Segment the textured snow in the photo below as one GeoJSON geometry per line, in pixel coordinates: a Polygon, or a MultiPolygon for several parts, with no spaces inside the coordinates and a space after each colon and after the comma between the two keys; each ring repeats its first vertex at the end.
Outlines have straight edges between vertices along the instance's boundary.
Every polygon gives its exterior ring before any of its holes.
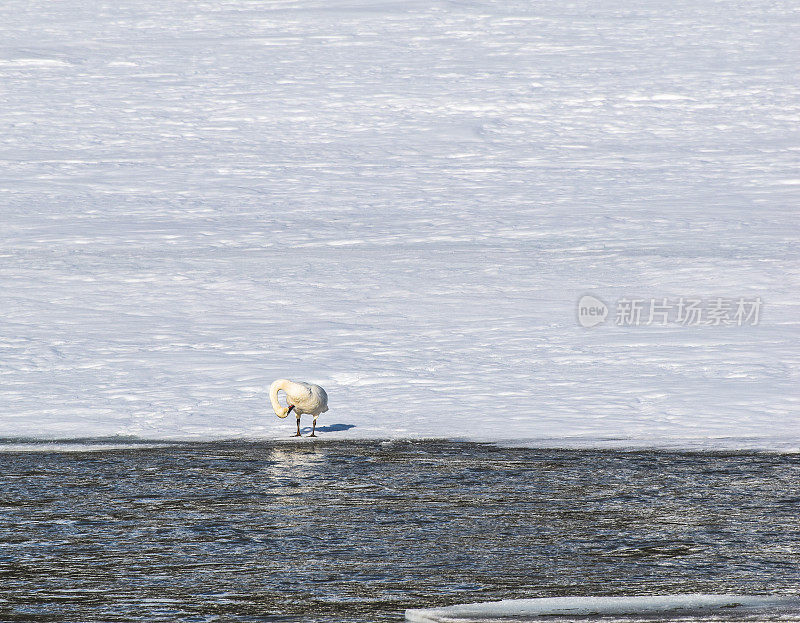
{"type": "Polygon", "coordinates": [[[449,437],[542,445],[798,449],[798,348],[800,313],[797,232],[800,95],[796,4],[788,1],[735,4],[694,0],[640,2],[288,0],[278,2],[142,0],[114,2],[9,0],[0,5],[0,161],[0,438],[61,439],[119,435],[145,439],[280,438],[291,434],[293,423],[273,417],[265,392],[278,377],[320,383],[329,393],[331,410],[320,418],[321,438],[449,437]],[[611,302],[621,297],[756,297],[765,301],[760,325],[740,327],[579,327],[575,303],[586,292],[611,302]]]}
{"type": "Polygon", "coordinates": [[[750,610],[757,609],[764,614],[779,608],[785,620],[798,620],[796,616],[792,618],[789,613],[800,614],[797,599],[788,597],[704,594],[679,594],[659,596],[585,597],[564,597],[508,600],[459,605],[441,608],[406,610],[405,620],[420,623],[431,623],[509,621],[523,622],[537,620],[538,617],[603,615],[608,616],[642,616],[680,612],[684,616],[707,614],[711,611],[723,609],[727,615],[735,614],[742,609],[750,610]]]}

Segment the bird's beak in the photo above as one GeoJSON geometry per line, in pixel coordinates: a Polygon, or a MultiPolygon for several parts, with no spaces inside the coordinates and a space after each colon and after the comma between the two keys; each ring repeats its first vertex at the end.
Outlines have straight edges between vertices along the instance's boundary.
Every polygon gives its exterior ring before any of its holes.
{"type": "Polygon", "coordinates": [[[288,407],[287,416],[295,407],[296,406],[292,405],[288,407]]]}

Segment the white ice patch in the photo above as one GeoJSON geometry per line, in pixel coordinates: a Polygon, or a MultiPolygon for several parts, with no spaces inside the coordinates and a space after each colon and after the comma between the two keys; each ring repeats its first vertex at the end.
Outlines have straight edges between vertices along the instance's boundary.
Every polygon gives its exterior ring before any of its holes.
{"type": "MultiPolygon", "coordinates": [[[[539,620],[540,617],[577,616],[604,616],[625,617],[677,613],[685,616],[693,613],[701,616],[722,610],[728,614],[741,611],[752,613],[755,609],[766,614],[777,609],[785,616],[800,615],[800,601],[796,598],[786,597],[713,594],[679,594],[660,596],[586,597],[566,597],[508,600],[459,605],[441,608],[406,610],[405,619],[416,623],[476,623],[510,621],[521,623],[539,620]]],[[[798,620],[798,618],[785,618],[781,620],[798,620]]]]}
{"type": "Polygon", "coordinates": [[[0,59],[0,68],[6,67],[9,68],[35,68],[39,67],[43,68],[48,67],[65,67],[69,66],[69,63],[58,59],[40,58],[19,58],[15,59],[0,59]]]}
{"type": "Polygon", "coordinates": [[[29,442],[25,443],[0,443],[0,453],[73,453],[102,452],[122,450],[135,450],[161,448],[168,447],[167,444],[151,443],[78,443],[58,442],[48,443],[29,442]]]}

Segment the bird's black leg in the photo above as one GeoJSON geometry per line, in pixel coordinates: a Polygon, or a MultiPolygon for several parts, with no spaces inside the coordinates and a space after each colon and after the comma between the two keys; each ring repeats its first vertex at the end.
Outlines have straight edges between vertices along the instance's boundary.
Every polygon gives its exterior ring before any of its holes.
{"type": "Polygon", "coordinates": [[[287,412],[287,416],[293,410],[295,410],[296,415],[297,428],[297,432],[294,436],[298,437],[301,436],[300,429],[300,413],[296,411],[294,405],[290,405],[287,412]]]}
{"type": "Polygon", "coordinates": [[[312,428],[312,432],[310,436],[311,437],[316,437],[315,433],[316,419],[317,418],[314,418],[312,428]]]}

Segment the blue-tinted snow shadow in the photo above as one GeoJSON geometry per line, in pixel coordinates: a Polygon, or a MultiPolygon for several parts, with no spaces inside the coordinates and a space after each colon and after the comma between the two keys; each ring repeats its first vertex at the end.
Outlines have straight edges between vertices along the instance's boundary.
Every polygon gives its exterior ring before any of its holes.
{"type": "MultiPolygon", "coordinates": [[[[351,429],[355,427],[355,425],[349,424],[330,424],[332,425],[321,426],[316,428],[316,431],[323,432],[336,432],[345,431],[351,429]]],[[[310,427],[306,427],[300,430],[302,433],[311,432],[312,428],[310,427]]]]}

